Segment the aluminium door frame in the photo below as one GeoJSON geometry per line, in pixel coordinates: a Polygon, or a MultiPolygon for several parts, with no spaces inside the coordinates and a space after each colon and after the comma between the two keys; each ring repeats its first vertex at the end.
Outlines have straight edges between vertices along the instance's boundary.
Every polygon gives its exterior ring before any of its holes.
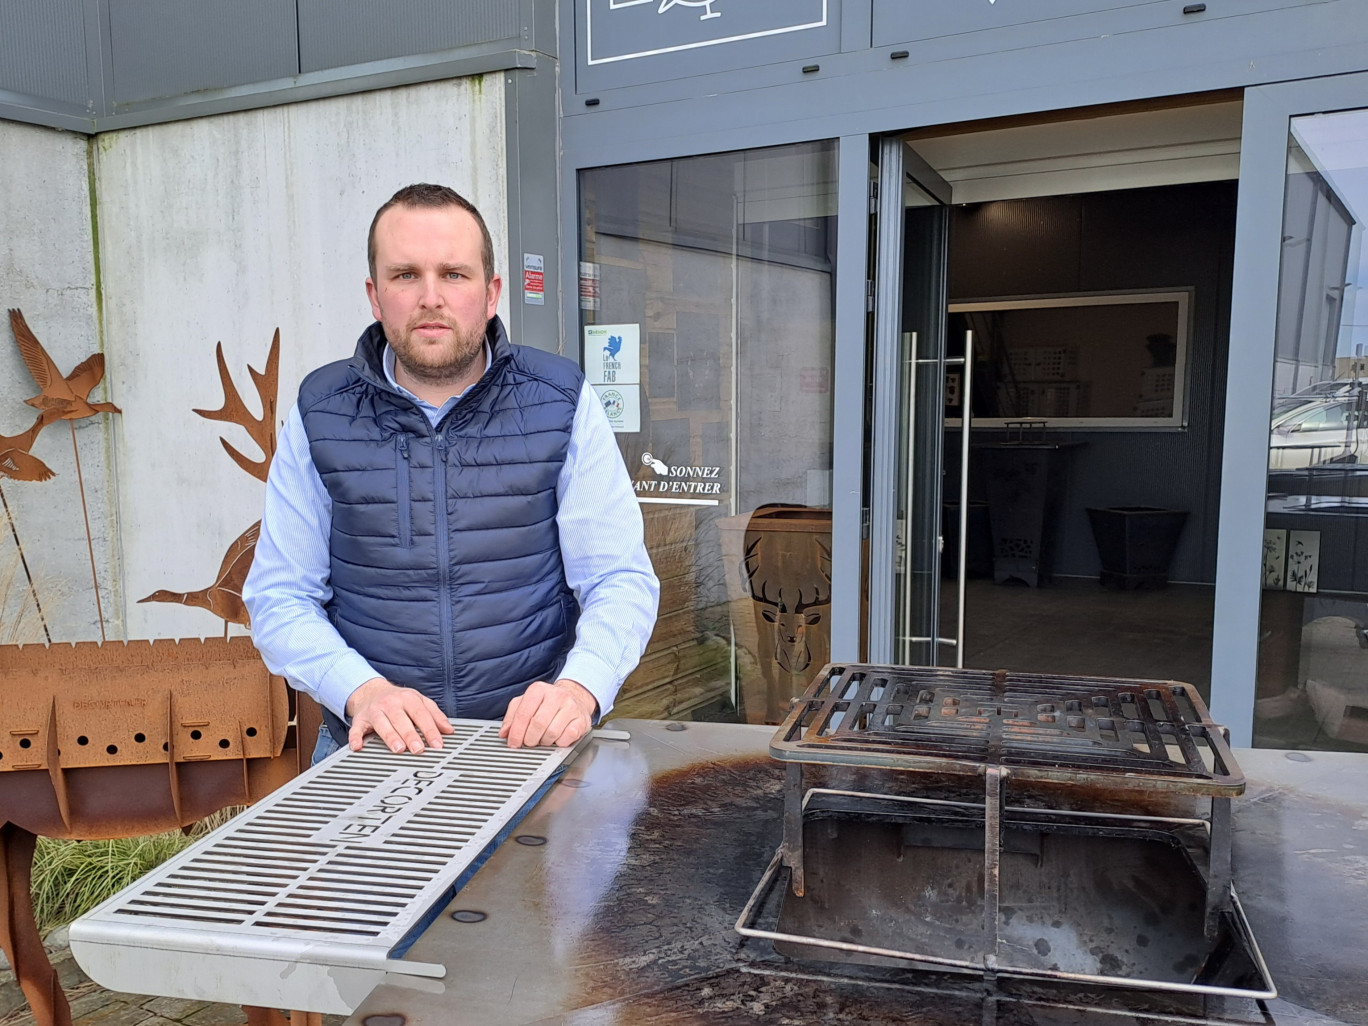
{"type": "Polygon", "coordinates": [[[1251,87],[1245,90],[1238,185],[1226,406],[1222,457],[1213,635],[1210,708],[1215,719],[1229,728],[1233,746],[1251,746],[1258,657],[1262,548],[1267,486],[1268,450],[1287,157],[1291,120],[1297,116],[1368,107],[1368,72],[1251,87]],[[1238,396],[1255,396],[1254,402],[1235,401],[1238,396]]]}
{"type": "Polygon", "coordinates": [[[579,361],[581,348],[578,270],[580,255],[580,172],[591,168],[688,157],[835,139],[837,147],[837,254],[835,276],[834,340],[832,384],[832,598],[830,610],[831,654],[832,661],[860,661],[863,651],[861,632],[863,532],[867,253],[869,241],[870,134],[817,135],[770,129],[728,139],[723,150],[716,145],[706,149],[685,145],[678,148],[640,147],[628,136],[611,149],[565,147],[562,153],[565,201],[561,206],[560,312],[564,355],[579,361]]]}
{"type": "MultiPolygon", "coordinates": [[[[894,595],[898,462],[913,460],[914,390],[907,395],[908,451],[898,452],[900,399],[903,377],[903,304],[905,284],[905,216],[904,189],[909,182],[921,188],[945,208],[952,204],[952,188],[903,138],[900,132],[878,139],[877,243],[872,271],[873,303],[871,445],[869,498],[869,604],[866,660],[875,663],[894,664],[897,651],[893,615],[897,606],[894,595]]],[[[936,661],[937,610],[930,610],[930,649],[936,661]]],[[[948,243],[943,232],[940,243],[940,278],[945,279],[948,243]]],[[[906,573],[911,573],[912,549],[910,542],[904,556],[906,573]]],[[[907,509],[905,530],[911,530],[912,510],[907,509]]],[[[941,338],[941,360],[945,356],[941,338]]],[[[939,477],[939,466],[932,470],[939,477]]]]}

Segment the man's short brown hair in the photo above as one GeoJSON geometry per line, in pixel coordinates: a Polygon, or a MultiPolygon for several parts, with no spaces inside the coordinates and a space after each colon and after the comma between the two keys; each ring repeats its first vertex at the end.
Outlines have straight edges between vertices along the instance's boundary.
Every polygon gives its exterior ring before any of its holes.
{"type": "Polygon", "coordinates": [[[486,284],[495,276],[492,239],[482,215],[472,203],[449,187],[425,183],[418,183],[403,187],[378,209],[372,220],[368,235],[368,263],[372,282],[376,275],[376,249],[375,240],[376,226],[381,216],[393,206],[399,205],[411,208],[440,208],[454,206],[464,210],[472,216],[479,227],[482,238],[482,259],[486,284]]]}

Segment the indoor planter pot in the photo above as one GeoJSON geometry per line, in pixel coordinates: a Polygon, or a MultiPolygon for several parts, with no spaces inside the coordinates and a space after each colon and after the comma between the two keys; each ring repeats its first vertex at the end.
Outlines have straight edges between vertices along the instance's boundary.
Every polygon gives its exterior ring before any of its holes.
{"type": "Polygon", "coordinates": [[[1146,506],[1087,508],[1101,563],[1100,583],[1122,588],[1163,587],[1168,583],[1169,566],[1189,511],[1146,506]]]}

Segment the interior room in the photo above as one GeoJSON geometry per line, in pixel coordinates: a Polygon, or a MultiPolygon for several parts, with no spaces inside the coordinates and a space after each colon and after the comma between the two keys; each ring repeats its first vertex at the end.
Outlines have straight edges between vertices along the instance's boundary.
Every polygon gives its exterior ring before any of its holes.
{"type": "MultiPolygon", "coordinates": [[[[952,185],[947,285],[949,362],[963,357],[969,332],[974,351],[965,533],[964,665],[1025,671],[1184,680],[1208,695],[1235,214],[1240,104],[1224,101],[1158,110],[1117,112],[1065,122],[995,127],[970,133],[915,133],[908,144],[952,185]],[[1021,444],[1047,449],[1034,524],[1021,522],[1020,493],[1033,487],[1014,464],[1021,444]]],[[[957,617],[964,372],[954,368],[947,374],[943,464],[941,634],[951,632],[957,617]]]]}

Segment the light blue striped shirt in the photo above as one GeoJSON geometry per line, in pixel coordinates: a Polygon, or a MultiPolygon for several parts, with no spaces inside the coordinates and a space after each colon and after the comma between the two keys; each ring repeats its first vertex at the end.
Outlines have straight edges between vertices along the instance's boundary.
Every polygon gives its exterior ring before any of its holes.
{"type": "MultiPolygon", "coordinates": [[[[559,539],[566,579],[582,607],[575,640],[561,675],[582,684],[598,701],[601,716],[607,714],[625,677],[637,665],[655,624],[659,586],[644,545],[642,519],[633,488],[606,417],[590,385],[583,384],[576,409],[567,454],[557,485],[559,539]]],[[[261,532],[243,594],[250,616],[254,642],[268,667],[342,717],[351,692],[379,674],[336,633],[323,608],[331,597],[329,544],[332,502],[311,458],[307,438],[297,407],[292,407],[281,433],[269,474],[261,532]]],[[[386,346],[385,368],[387,380],[420,407],[433,425],[461,399],[456,395],[437,408],[399,386],[394,378],[394,353],[386,346]]]]}

